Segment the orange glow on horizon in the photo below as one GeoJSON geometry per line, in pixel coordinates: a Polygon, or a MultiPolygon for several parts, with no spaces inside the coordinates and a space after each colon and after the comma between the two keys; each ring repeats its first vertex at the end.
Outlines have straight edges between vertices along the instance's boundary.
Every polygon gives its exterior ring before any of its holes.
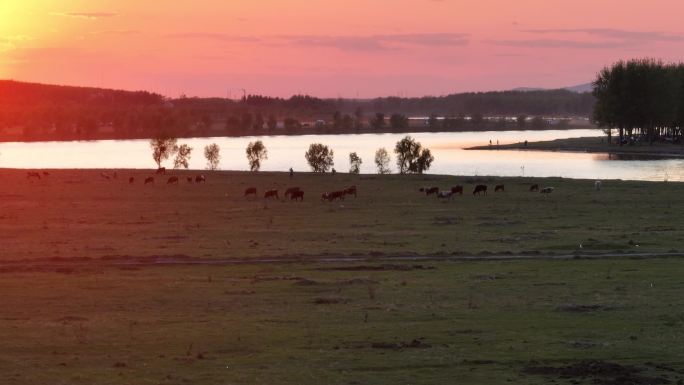
{"type": "Polygon", "coordinates": [[[329,0],[265,0],[243,1],[197,0],[190,6],[183,2],[160,3],[129,0],[54,1],[40,0],[0,0],[0,78],[53,83],[151,90],[167,95],[236,96],[242,88],[251,93],[285,96],[300,92],[329,97],[368,97],[388,95],[413,96],[475,90],[507,89],[522,86],[560,87],[589,82],[601,67],[621,58],[651,56],[670,61],[684,61],[684,32],[678,16],[684,8],[677,0],[655,0],[647,4],[637,1],[569,1],[523,0],[515,2],[488,0],[329,0]]]}

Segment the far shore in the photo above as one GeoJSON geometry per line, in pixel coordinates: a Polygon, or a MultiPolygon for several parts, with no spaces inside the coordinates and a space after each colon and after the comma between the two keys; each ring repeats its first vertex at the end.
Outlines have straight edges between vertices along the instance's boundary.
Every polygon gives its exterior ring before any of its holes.
{"type": "Polygon", "coordinates": [[[536,151],[572,152],[593,153],[602,153],[614,155],[628,155],[647,157],[666,157],[679,158],[684,157],[684,146],[679,144],[659,143],[654,143],[650,145],[646,143],[633,145],[620,145],[608,142],[605,136],[599,137],[586,137],[559,139],[548,141],[526,142],[522,142],[500,145],[485,145],[466,148],[466,150],[513,150],[536,151]]]}

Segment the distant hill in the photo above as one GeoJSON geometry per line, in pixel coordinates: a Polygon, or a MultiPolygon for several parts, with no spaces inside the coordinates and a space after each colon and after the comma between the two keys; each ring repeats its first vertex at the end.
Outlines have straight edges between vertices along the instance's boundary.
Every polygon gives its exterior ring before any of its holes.
{"type": "MultiPolygon", "coordinates": [[[[565,90],[571,91],[577,93],[586,93],[591,92],[593,88],[592,83],[586,83],[578,85],[560,88],[560,89],[565,90]]],[[[512,90],[513,91],[527,92],[532,91],[548,91],[553,89],[540,88],[536,87],[519,87],[512,90]]]]}
{"type": "Polygon", "coordinates": [[[144,91],[127,91],[88,87],[80,87],[21,82],[10,80],[0,80],[0,105],[5,106],[12,105],[19,106],[49,104],[54,105],[75,104],[91,104],[99,105],[104,104],[133,105],[161,103],[163,99],[160,95],[144,91]]]}

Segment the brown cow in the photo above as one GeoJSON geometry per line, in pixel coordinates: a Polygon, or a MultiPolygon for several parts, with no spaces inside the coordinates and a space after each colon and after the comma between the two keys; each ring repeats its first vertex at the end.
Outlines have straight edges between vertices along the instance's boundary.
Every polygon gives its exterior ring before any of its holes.
{"type": "Polygon", "coordinates": [[[156,172],[156,174],[161,175],[166,173],[166,168],[164,167],[159,167],[156,172]]]}
{"type": "Polygon", "coordinates": [[[27,172],[27,179],[34,178],[41,179],[41,177],[39,173],[37,172],[27,172]]]}
{"type": "Polygon", "coordinates": [[[246,197],[250,195],[254,195],[256,198],[257,194],[257,189],[254,187],[250,187],[245,190],[244,195],[246,197]]]}
{"type": "Polygon", "coordinates": [[[272,190],[267,190],[264,194],[264,199],[273,198],[279,199],[278,192],[278,190],[274,189],[272,190]]]}
{"type": "Polygon", "coordinates": [[[135,182],[135,178],[133,177],[129,177],[129,184],[133,184],[135,182]]]}
{"type": "Polygon", "coordinates": [[[295,201],[298,200],[303,201],[304,196],[304,192],[302,190],[298,190],[293,192],[290,194],[290,199],[295,201]]]}
{"type": "Polygon", "coordinates": [[[425,191],[426,195],[438,194],[439,190],[439,187],[431,187],[429,188],[425,188],[425,191]]]}
{"type": "Polygon", "coordinates": [[[154,183],[154,177],[147,177],[144,182],[145,185],[149,183],[154,183]]]}
{"type": "Polygon", "coordinates": [[[100,175],[103,178],[109,180],[110,178],[110,177],[107,173],[103,172],[101,172],[100,175]]]}
{"type": "Polygon", "coordinates": [[[505,186],[502,184],[495,186],[495,190],[493,191],[498,192],[505,192],[505,186]]]}
{"type": "Polygon", "coordinates": [[[290,195],[298,191],[300,191],[300,188],[298,187],[291,187],[287,189],[284,195],[285,197],[289,197],[287,196],[290,195]]]}
{"type": "Polygon", "coordinates": [[[195,178],[195,183],[206,183],[206,179],[205,175],[201,174],[202,175],[197,175],[195,178]]]}
{"type": "Polygon", "coordinates": [[[458,185],[451,188],[451,193],[454,194],[458,194],[463,195],[463,186],[459,185],[458,185]]]}
{"type": "Polygon", "coordinates": [[[533,184],[532,186],[531,184],[529,191],[532,192],[539,191],[539,185],[537,184],[533,184]]]}
{"type": "Polygon", "coordinates": [[[321,199],[324,200],[331,202],[337,199],[342,200],[344,200],[345,192],[343,191],[332,191],[334,192],[327,193],[323,193],[321,199]]]}
{"type": "Polygon", "coordinates": [[[476,185],[474,191],[473,190],[473,195],[480,195],[480,193],[483,193],[485,195],[487,195],[487,185],[476,185]]]}
{"type": "Polygon", "coordinates": [[[179,182],[179,180],[177,176],[173,176],[169,178],[168,177],[167,184],[178,184],[179,182]]]}
{"type": "Polygon", "coordinates": [[[193,178],[191,177],[186,177],[187,182],[189,183],[193,183],[193,178]]]}
{"type": "Polygon", "coordinates": [[[357,187],[354,185],[348,187],[343,190],[346,196],[347,195],[354,195],[355,199],[357,196],[357,187]]]}

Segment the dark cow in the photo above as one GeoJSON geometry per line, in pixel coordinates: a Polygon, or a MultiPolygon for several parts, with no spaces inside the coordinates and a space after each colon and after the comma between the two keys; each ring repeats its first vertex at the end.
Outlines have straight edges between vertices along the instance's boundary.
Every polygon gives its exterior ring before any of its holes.
{"type": "Polygon", "coordinates": [[[186,177],[187,182],[189,183],[193,183],[193,177],[189,176],[190,177],[186,177]]]}
{"type": "Polygon", "coordinates": [[[439,187],[428,187],[430,188],[425,188],[424,192],[425,190],[426,195],[438,194],[439,190],[439,187]]]}
{"type": "Polygon", "coordinates": [[[332,191],[334,192],[327,193],[323,193],[321,199],[324,200],[331,202],[337,199],[342,200],[344,200],[345,192],[343,191],[332,191]]]}
{"type": "Polygon", "coordinates": [[[245,190],[244,195],[246,197],[250,195],[258,196],[257,195],[257,189],[254,187],[250,187],[245,190]]]}
{"type": "Polygon", "coordinates": [[[355,184],[344,189],[345,196],[346,195],[354,195],[355,199],[357,196],[357,186],[356,188],[355,184]]]}
{"type": "Polygon", "coordinates": [[[100,176],[105,179],[109,180],[110,178],[110,176],[106,173],[102,172],[101,174],[100,172],[100,176]]]}
{"type": "Polygon", "coordinates": [[[539,185],[537,184],[533,184],[532,186],[531,184],[529,191],[532,192],[539,191],[539,185]]]}
{"type": "Polygon", "coordinates": [[[169,178],[168,177],[167,184],[178,184],[179,182],[179,178],[177,176],[173,176],[169,178]]]}
{"type": "Polygon", "coordinates": [[[34,178],[41,179],[41,177],[39,173],[37,172],[27,172],[27,179],[34,178]]]}
{"type": "Polygon", "coordinates": [[[447,199],[451,200],[453,193],[450,191],[440,191],[439,193],[438,191],[437,198],[440,199],[447,199]]]}
{"type": "Polygon", "coordinates": [[[487,195],[487,185],[476,185],[474,191],[473,190],[473,195],[479,195],[482,193],[485,195],[487,195]]]}
{"type": "Polygon", "coordinates": [[[41,173],[45,176],[49,176],[51,174],[49,172],[45,171],[44,171],[41,173]]]}
{"type": "Polygon", "coordinates": [[[145,185],[149,183],[154,183],[154,177],[147,177],[144,181],[144,183],[145,185]]]}
{"type": "Polygon", "coordinates": [[[201,175],[197,175],[195,178],[195,183],[206,183],[206,176],[202,174],[201,175]]]}
{"type": "Polygon", "coordinates": [[[304,192],[302,190],[298,190],[293,192],[290,194],[290,199],[295,201],[298,200],[303,201],[304,196],[304,192]]]}
{"type": "Polygon", "coordinates": [[[493,191],[498,192],[505,192],[505,186],[502,184],[495,186],[495,190],[493,191]]]}
{"type": "Polygon", "coordinates": [[[300,188],[298,187],[291,187],[287,189],[284,195],[286,197],[287,197],[292,194],[298,191],[300,191],[300,188]]]}
{"type": "Polygon", "coordinates": [[[540,193],[545,194],[549,194],[553,192],[554,191],[554,187],[545,187],[540,190],[540,193]]]}
{"type": "Polygon", "coordinates": [[[454,194],[458,194],[463,195],[463,186],[459,185],[458,185],[451,188],[451,193],[454,194]]]}
{"type": "Polygon", "coordinates": [[[135,178],[133,177],[129,177],[129,184],[133,184],[135,182],[135,178]]]}
{"type": "Polygon", "coordinates": [[[272,198],[279,199],[278,192],[278,190],[274,190],[268,190],[264,193],[264,197],[265,199],[272,198]]]}
{"type": "Polygon", "coordinates": [[[156,172],[156,174],[161,175],[165,174],[166,172],[166,168],[164,167],[159,167],[156,172]]]}

